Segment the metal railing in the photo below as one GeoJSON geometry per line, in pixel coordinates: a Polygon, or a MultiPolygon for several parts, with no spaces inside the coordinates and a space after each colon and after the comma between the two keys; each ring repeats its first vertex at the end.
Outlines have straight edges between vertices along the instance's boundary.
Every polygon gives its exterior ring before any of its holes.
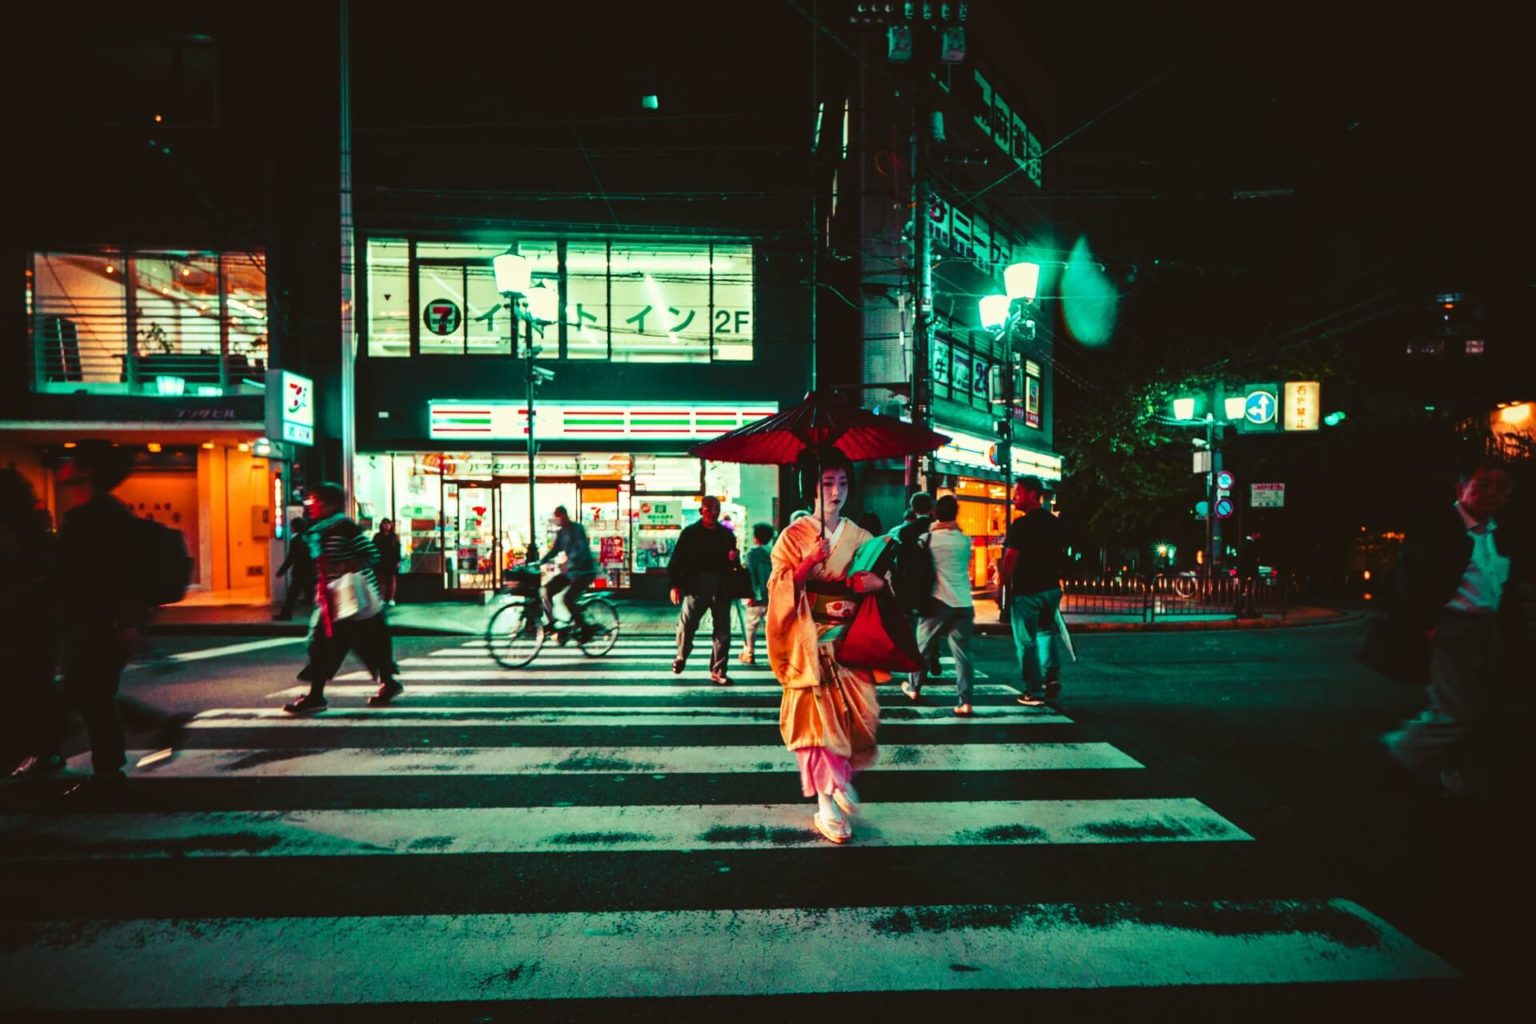
{"type": "Polygon", "coordinates": [[[1294,577],[1273,574],[1246,579],[1224,573],[1212,576],[1190,573],[1174,573],[1149,576],[1130,574],[1063,579],[1062,612],[1080,615],[1122,616],[1150,623],[1162,618],[1216,618],[1277,615],[1284,620],[1297,584],[1294,577]]]}

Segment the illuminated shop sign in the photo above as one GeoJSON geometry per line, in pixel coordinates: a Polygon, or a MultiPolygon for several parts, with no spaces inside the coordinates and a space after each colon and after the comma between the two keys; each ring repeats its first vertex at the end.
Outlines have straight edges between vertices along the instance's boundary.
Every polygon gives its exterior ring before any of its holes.
{"type": "Polygon", "coordinates": [[[270,438],[303,445],[314,445],[315,398],[313,380],[280,368],[266,371],[266,435],[270,438]]]}
{"type": "MultiPolygon", "coordinates": [[[[743,407],[679,403],[649,405],[622,403],[543,403],[536,406],[537,437],[550,440],[691,440],[713,438],[778,412],[777,403],[758,403],[743,407]]],[[[527,437],[527,412],[526,403],[433,401],[429,403],[429,436],[435,439],[481,441],[527,437]]]]}
{"type": "MultiPolygon", "coordinates": [[[[999,442],[995,439],[988,439],[940,426],[938,430],[951,436],[951,440],[934,451],[933,459],[959,466],[990,471],[997,471],[996,459],[999,442]]],[[[1035,475],[1045,480],[1060,480],[1062,476],[1062,460],[1060,456],[1034,450],[1015,442],[1012,454],[1012,470],[1014,476],[1035,475]]]]}

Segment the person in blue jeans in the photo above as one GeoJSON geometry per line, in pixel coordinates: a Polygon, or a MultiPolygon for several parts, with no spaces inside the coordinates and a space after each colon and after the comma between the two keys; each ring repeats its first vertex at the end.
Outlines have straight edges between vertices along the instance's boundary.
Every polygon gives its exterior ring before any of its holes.
{"type": "Polygon", "coordinates": [[[1064,526],[1044,505],[1046,490],[1039,476],[1022,477],[1015,485],[1012,504],[1023,514],[1011,523],[1006,534],[1002,575],[1009,588],[1008,615],[1017,655],[1020,661],[1023,693],[1016,699],[1024,706],[1041,706],[1060,695],[1056,616],[1063,596],[1060,584],[1066,539],[1064,526]]]}

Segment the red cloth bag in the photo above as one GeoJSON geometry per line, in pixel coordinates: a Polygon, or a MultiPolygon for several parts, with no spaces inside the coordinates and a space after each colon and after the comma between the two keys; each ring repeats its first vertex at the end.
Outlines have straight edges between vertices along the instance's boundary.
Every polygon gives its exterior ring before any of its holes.
{"type": "Polygon", "coordinates": [[[850,667],[883,670],[889,672],[916,672],[922,664],[913,628],[886,587],[864,595],[838,646],[838,661],[850,667]]]}

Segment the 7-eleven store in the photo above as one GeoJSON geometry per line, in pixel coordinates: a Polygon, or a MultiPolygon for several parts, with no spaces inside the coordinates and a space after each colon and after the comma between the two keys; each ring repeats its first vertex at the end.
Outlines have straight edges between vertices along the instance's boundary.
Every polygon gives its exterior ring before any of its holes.
{"type": "Polygon", "coordinates": [[[536,407],[537,449],[533,464],[531,519],[526,404],[521,402],[432,400],[428,404],[430,450],[360,453],[354,470],[359,517],[371,531],[383,517],[395,520],[405,559],[401,584],[401,598],[421,601],[436,596],[472,597],[495,589],[504,570],[523,563],[530,537],[546,553],[554,537],[553,510],[562,505],[585,527],[600,570],[595,587],[656,593],[664,589],[665,569],[681,528],[695,520],[701,497],[715,495],[743,547],[749,544],[752,523],[780,524],[778,468],[706,462],[686,454],[688,447],[778,412],[776,402],[736,406],[691,403],[539,403],[536,407]]]}

